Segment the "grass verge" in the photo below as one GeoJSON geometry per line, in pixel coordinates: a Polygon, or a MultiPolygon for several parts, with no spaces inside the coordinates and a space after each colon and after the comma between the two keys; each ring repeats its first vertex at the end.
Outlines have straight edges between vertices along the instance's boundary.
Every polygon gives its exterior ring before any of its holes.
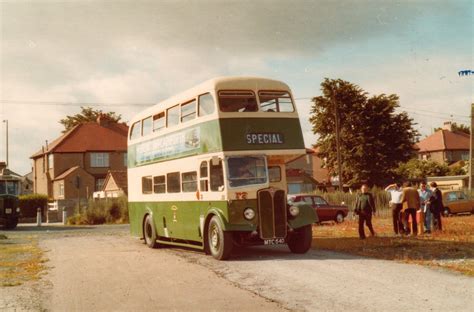
{"type": "Polygon", "coordinates": [[[47,260],[43,258],[43,251],[39,248],[37,237],[31,236],[18,238],[14,237],[4,236],[7,237],[0,240],[0,287],[15,286],[20,285],[27,281],[39,279],[41,273],[45,268],[45,263],[47,260]]]}
{"type": "MultiPolygon", "coordinates": [[[[414,237],[394,237],[390,218],[373,218],[373,224],[377,236],[362,240],[358,239],[358,225],[357,220],[347,220],[341,224],[326,224],[313,226],[313,246],[322,249],[381,259],[399,261],[407,263],[414,263],[429,266],[440,267],[450,270],[460,272],[467,275],[474,276],[474,215],[469,216],[459,216],[443,218],[443,231],[429,235],[421,235],[414,237]]],[[[368,234],[368,228],[365,233],[368,234]]]]}

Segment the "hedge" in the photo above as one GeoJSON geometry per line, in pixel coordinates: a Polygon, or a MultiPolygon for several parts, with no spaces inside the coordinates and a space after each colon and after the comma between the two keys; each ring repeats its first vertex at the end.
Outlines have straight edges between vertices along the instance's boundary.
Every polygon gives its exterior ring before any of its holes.
{"type": "Polygon", "coordinates": [[[27,195],[23,195],[19,196],[19,204],[21,212],[21,217],[25,218],[32,217],[36,217],[37,208],[41,208],[43,216],[45,214],[47,206],[48,200],[48,196],[43,194],[29,194],[27,195]]]}

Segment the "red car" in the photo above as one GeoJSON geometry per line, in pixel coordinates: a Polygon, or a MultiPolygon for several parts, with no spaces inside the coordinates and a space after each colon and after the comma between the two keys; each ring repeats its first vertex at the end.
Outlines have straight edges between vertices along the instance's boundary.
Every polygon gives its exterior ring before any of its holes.
{"type": "Polygon", "coordinates": [[[330,221],[334,221],[338,223],[342,223],[347,215],[349,210],[347,206],[343,205],[331,205],[325,200],[321,197],[316,195],[302,194],[294,194],[287,197],[289,205],[307,204],[313,207],[318,217],[319,222],[330,221]]]}

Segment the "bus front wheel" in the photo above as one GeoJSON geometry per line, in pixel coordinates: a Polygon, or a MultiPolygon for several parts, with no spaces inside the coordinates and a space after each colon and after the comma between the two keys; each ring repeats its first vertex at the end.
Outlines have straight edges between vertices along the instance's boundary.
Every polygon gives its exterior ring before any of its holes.
{"type": "Polygon", "coordinates": [[[147,215],[143,226],[143,232],[146,245],[150,248],[156,248],[158,247],[158,243],[156,241],[157,237],[155,228],[153,222],[152,216],[151,215],[147,215]]]}
{"type": "Polygon", "coordinates": [[[229,258],[233,247],[232,234],[229,232],[223,231],[222,227],[219,221],[217,216],[213,216],[209,223],[207,235],[209,250],[211,254],[215,259],[220,260],[225,260],[229,258]]]}
{"type": "Polygon", "coordinates": [[[310,249],[312,241],[312,225],[307,225],[300,228],[294,230],[294,232],[289,236],[288,241],[288,246],[292,253],[302,254],[305,253],[310,249]]]}

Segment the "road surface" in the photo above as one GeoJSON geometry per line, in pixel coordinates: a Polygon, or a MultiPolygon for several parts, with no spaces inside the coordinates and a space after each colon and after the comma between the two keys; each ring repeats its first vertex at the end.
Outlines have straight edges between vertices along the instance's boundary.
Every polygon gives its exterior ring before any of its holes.
{"type": "Polygon", "coordinates": [[[177,248],[149,249],[139,240],[129,236],[127,227],[116,226],[68,231],[41,236],[41,245],[47,252],[49,271],[42,281],[44,285],[40,291],[40,302],[32,309],[57,311],[246,311],[470,311],[474,305],[474,278],[434,269],[388,261],[370,259],[317,250],[313,250],[304,255],[291,254],[285,246],[238,249],[231,260],[219,262],[199,252],[177,248]]]}

